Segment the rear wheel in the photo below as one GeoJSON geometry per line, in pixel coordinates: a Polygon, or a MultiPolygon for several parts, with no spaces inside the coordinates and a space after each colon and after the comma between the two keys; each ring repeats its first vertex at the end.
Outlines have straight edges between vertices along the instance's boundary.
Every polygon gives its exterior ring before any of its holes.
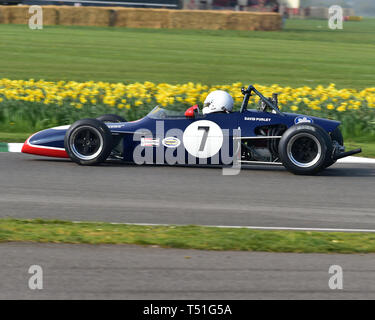
{"type": "Polygon", "coordinates": [[[328,133],[318,126],[311,124],[299,124],[291,127],[285,132],[280,141],[279,146],[279,156],[285,168],[295,174],[302,174],[309,175],[317,173],[325,168],[325,166],[332,153],[332,143],[328,133]]]}
{"type": "Polygon", "coordinates": [[[96,119],[83,119],[77,121],[70,127],[65,136],[64,144],[67,152],[72,161],[82,165],[94,165],[105,161],[111,153],[113,142],[111,133],[107,126],[102,122],[96,119]]]}

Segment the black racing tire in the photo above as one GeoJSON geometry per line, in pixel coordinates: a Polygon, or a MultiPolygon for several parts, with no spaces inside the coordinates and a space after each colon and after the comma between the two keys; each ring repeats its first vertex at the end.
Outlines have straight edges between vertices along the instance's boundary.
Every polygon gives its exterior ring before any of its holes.
{"type": "MultiPolygon", "coordinates": [[[[339,143],[342,147],[344,145],[344,141],[343,136],[338,126],[330,135],[331,140],[332,142],[335,141],[339,143]]],[[[336,163],[337,160],[333,160],[332,157],[328,159],[327,160],[325,167],[326,168],[330,167],[331,166],[336,163]]]]}
{"type": "Polygon", "coordinates": [[[291,127],[285,132],[280,140],[279,146],[278,148],[281,161],[287,170],[295,174],[302,175],[312,175],[317,173],[324,169],[328,160],[332,154],[332,142],[328,133],[318,125],[307,123],[303,123],[291,127]]]}
{"type": "Polygon", "coordinates": [[[94,119],[82,119],[73,123],[66,133],[64,141],[65,149],[71,160],[81,165],[95,165],[104,162],[108,157],[112,151],[113,141],[111,132],[104,122],[94,119]]]}
{"type": "Polygon", "coordinates": [[[105,123],[107,122],[112,123],[127,122],[126,119],[118,115],[114,114],[105,114],[97,118],[96,119],[101,121],[105,123]]]}
{"type": "MultiPolygon", "coordinates": [[[[126,119],[118,115],[114,114],[105,114],[97,118],[96,119],[101,121],[105,123],[116,123],[127,122],[126,119]]],[[[113,142],[113,148],[116,148],[120,142],[121,140],[121,136],[119,135],[114,135],[112,136],[113,142]]]]}

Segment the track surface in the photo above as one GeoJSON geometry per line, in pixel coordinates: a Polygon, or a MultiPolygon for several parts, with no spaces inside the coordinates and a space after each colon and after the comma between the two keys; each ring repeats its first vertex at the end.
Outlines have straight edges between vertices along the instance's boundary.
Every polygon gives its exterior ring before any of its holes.
{"type": "MultiPolygon", "coordinates": [[[[0,157],[0,217],[36,218],[109,221],[114,222],[267,226],[353,228],[375,229],[375,165],[338,165],[315,177],[294,176],[281,168],[255,168],[241,171],[239,176],[223,176],[220,168],[193,168],[158,166],[131,166],[111,163],[96,167],[82,167],[67,161],[40,158],[14,153],[2,153],[0,157]]],[[[0,299],[234,299],[375,299],[374,255],[327,255],[236,252],[215,252],[153,248],[136,246],[100,246],[7,243],[0,246],[0,275],[0,299]],[[41,292],[28,289],[28,268],[35,264],[42,265],[44,272],[44,288],[41,292]],[[329,266],[336,264],[344,269],[344,291],[333,291],[328,288],[329,266]]]]}
{"type": "Polygon", "coordinates": [[[0,217],[6,217],[104,221],[117,222],[218,225],[235,225],[283,227],[356,228],[375,229],[375,165],[365,164],[339,164],[314,177],[295,176],[280,168],[255,167],[244,170],[237,176],[223,176],[220,168],[199,168],[156,166],[133,166],[111,163],[95,167],[82,167],[67,161],[41,158],[15,153],[2,153],[0,157],[0,217]]]}
{"type": "Polygon", "coordinates": [[[374,255],[350,255],[290,254],[235,252],[225,252],[148,248],[136,246],[104,246],[8,243],[0,245],[0,256],[7,259],[0,259],[0,299],[375,299],[375,278],[374,255]],[[28,281],[31,276],[28,272],[29,267],[36,264],[43,268],[43,290],[29,290],[28,281]],[[330,265],[341,265],[343,272],[343,290],[331,290],[327,284],[332,275],[328,273],[330,265]]]}

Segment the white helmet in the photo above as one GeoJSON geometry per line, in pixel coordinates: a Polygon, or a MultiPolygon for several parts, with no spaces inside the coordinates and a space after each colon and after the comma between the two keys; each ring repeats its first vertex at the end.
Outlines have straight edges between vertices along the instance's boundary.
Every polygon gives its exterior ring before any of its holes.
{"type": "Polygon", "coordinates": [[[209,93],[204,102],[203,114],[207,114],[217,112],[223,112],[221,111],[231,112],[233,108],[233,103],[234,105],[233,99],[230,94],[224,91],[220,90],[217,90],[210,93],[209,93]]]}

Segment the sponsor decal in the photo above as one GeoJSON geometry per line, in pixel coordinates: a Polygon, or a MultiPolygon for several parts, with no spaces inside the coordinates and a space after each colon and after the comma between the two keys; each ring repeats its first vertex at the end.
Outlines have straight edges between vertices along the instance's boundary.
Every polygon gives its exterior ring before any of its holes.
{"type": "Polygon", "coordinates": [[[300,125],[301,126],[297,126],[296,129],[299,130],[306,130],[304,129],[309,130],[316,131],[315,127],[310,126],[300,125]]]}
{"type": "Polygon", "coordinates": [[[116,124],[114,125],[107,125],[109,129],[118,129],[123,127],[123,125],[116,124]]]}
{"type": "Polygon", "coordinates": [[[304,116],[298,116],[300,117],[296,117],[294,121],[295,124],[304,123],[313,123],[313,120],[311,118],[304,116]]]}
{"type": "Polygon", "coordinates": [[[145,147],[160,146],[160,140],[159,138],[155,139],[151,138],[143,137],[141,139],[141,146],[145,147]]]}
{"type": "Polygon", "coordinates": [[[265,118],[249,117],[244,117],[244,120],[249,121],[253,121],[266,122],[270,122],[271,120],[271,118],[265,118]]]}
{"type": "Polygon", "coordinates": [[[177,148],[181,143],[181,142],[178,138],[174,137],[167,137],[161,141],[163,142],[162,143],[165,147],[170,148],[177,148]]]}

